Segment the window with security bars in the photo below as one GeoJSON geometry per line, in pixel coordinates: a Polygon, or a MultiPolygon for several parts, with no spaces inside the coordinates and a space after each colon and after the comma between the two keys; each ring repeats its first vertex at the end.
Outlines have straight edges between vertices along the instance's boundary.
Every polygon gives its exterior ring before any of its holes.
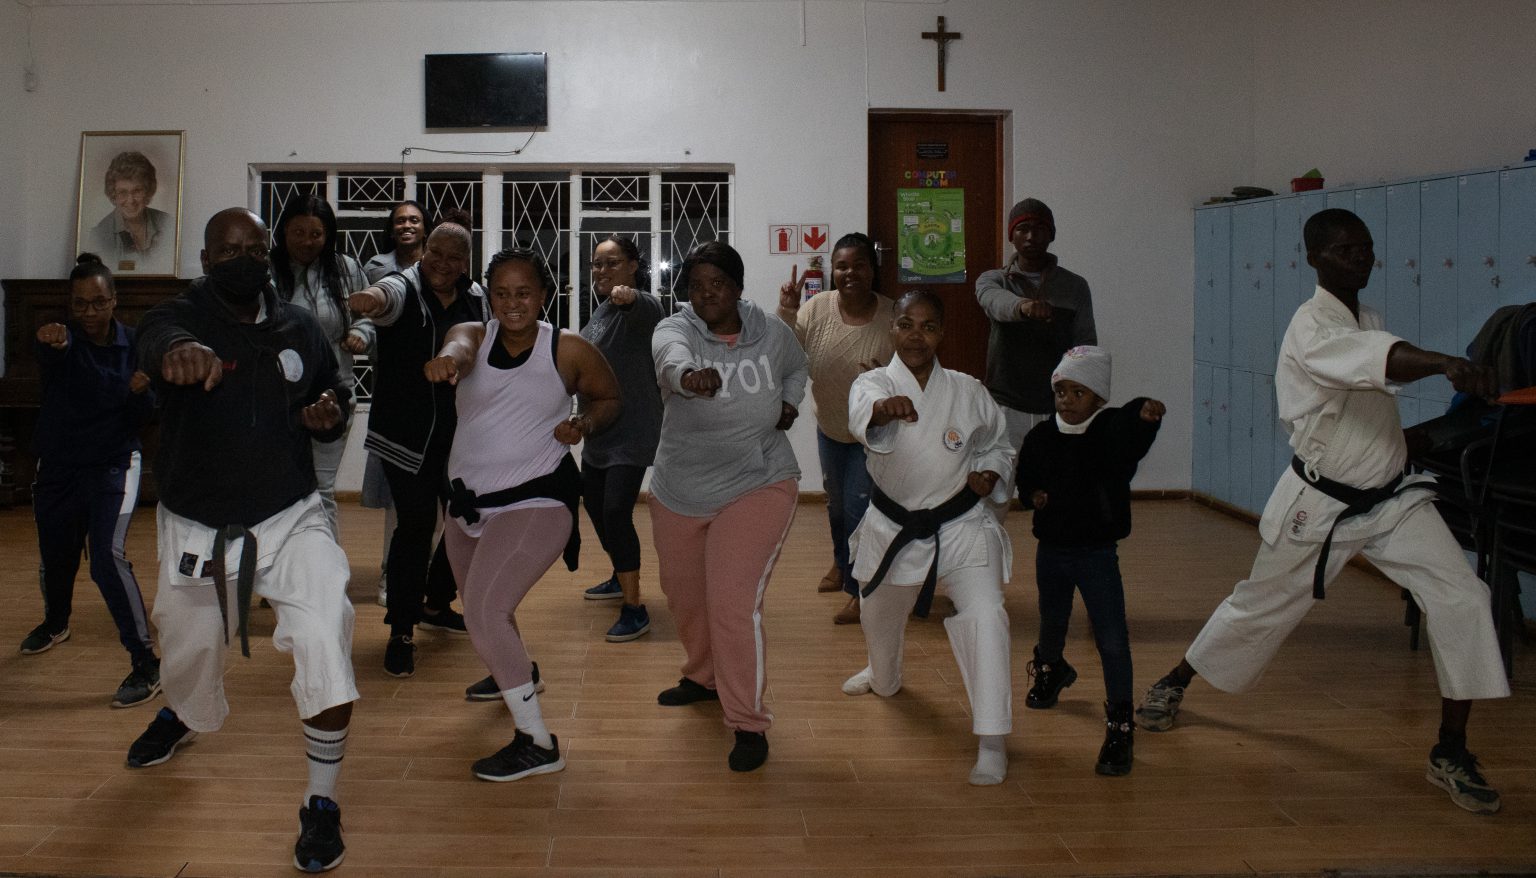
{"type": "MultiPolygon", "coordinates": [[[[611,235],[632,239],[645,259],[650,289],[670,311],[677,307],[676,271],[694,245],[732,240],[732,174],[722,171],[531,171],[508,167],[500,170],[415,170],[396,168],[329,170],[262,169],[259,174],[257,211],[272,229],[289,202],[315,194],[330,200],[337,214],[341,250],[362,262],[390,247],[388,217],[395,203],[409,199],[421,203],[431,225],[449,208],[463,209],[470,215],[473,244],[470,275],[479,280],[492,249],[513,246],[533,249],[547,262],[557,288],[546,303],[543,318],[563,328],[580,328],[597,304],[590,282],[590,262],[595,248],[611,235]]],[[[367,400],[372,365],[363,357],[358,358],[359,400],[367,400]]]]}

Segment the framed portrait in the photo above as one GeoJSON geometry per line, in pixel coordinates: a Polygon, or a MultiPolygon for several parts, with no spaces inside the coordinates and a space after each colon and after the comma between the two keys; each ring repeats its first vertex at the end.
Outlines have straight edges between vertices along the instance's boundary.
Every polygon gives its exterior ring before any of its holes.
{"type": "Polygon", "coordinates": [[[114,274],[138,276],[175,276],[179,262],[184,141],[185,131],[82,132],[80,172],[77,201],[76,253],[94,252],[114,274]]]}

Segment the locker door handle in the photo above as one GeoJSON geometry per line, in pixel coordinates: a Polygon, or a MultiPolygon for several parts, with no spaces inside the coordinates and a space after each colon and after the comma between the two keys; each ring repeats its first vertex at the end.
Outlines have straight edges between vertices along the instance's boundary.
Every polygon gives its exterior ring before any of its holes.
{"type": "Polygon", "coordinates": [[[1413,277],[1413,285],[1417,287],[1421,285],[1421,275],[1416,273],[1413,277]]]}
{"type": "Polygon", "coordinates": [[[1501,280],[1500,276],[1496,275],[1491,278],[1491,285],[1495,288],[1499,288],[1501,284],[1501,280]]]}
{"type": "Polygon", "coordinates": [[[1262,282],[1259,280],[1254,280],[1253,286],[1256,290],[1262,288],[1262,282]]]}

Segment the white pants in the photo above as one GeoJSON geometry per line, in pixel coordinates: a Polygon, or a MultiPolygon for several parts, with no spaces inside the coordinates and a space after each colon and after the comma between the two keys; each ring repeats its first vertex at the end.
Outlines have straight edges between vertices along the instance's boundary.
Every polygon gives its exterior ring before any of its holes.
{"type": "MultiPolygon", "coordinates": [[[[1408,512],[1394,529],[1365,540],[1333,542],[1325,578],[1331,582],[1354,555],[1363,554],[1395,583],[1408,590],[1424,614],[1440,691],[1445,698],[1461,700],[1507,697],[1510,693],[1492,622],[1489,591],[1469,567],[1459,547],[1432,504],[1423,504],[1408,512]]],[[[1313,606],[1312,583],[1321,543],[1292,541],[1283,532],[1276,545],[1261,544],[1249,578],[1239,583],[1211,617],[1185,656],[1198,673],[1218,688],[1230,692],[1244,691],[1257,681],[1283,642],[1313,606]]]]}
{"type": "Polygon", "coordinates": [[[1033,427],[1052,415],[1048,414],[1036,414],[1006,407],[1000,406],[1004,416],[1007,440],[1014,453],[1014,465],[1010,470],[1006,482],[1005,501],[999,502],[987,498],[985,502],[1001,524],[1014,499],[1018,464],[1017,457],[1024,438],[1033,427]]]}
{"type": "MultiPolygon", "coordinates": [[[[350,657],[354,612],[345,592],[350,572],[345,553],[330,536],[319,495],[314,494],[252,528],[262,557],[256,573],[254,593],[268,600],[277,615],[272,644],[280,651],[293,655],[296,671],[290,687],[301,719],[309,719],[330,708],[358,700],[350,657]]],[[[214,584],[206,579],[192,585],[176,574],[183,555],[181,537],[197,525],[159,506],[157,516],[159,543],[159,585],[152,616],[159,632],[162,655],[161,680],[167,702],[189,728],[202,733],[219,730],[229,711],[222,684],[229,645],[238,643],[237,563],[227,563],[228,644],[214,584]]],[[[231,546],[237,558],[243,539],[231,546]]]]}
{"type": "Polygon", "coordinates": [[[347,444],[346,433],[333,442],[321,442],[312,440],[312,459],[317,482],[317,491],[320,496],[333,539],[339,541],[339,527],[335,489],[337,476],[347,444]]]}
{"type": "MultiPolygon", "coordinates": [[[[1010,625],[1003,601],[1001,563],[994,552],[988,565],[958,568],[939,580],[938,588],[956,605],[957,613],[943,622],[971,704],[974,735],[1005,735],[1011,731],[1010,625]]],[[[905,625],[920,592],[920,585],[882,583],[871,596],[861,599],[861,625],[866,639],[873,692],[889,697],[901,688],[905,625]]]]}

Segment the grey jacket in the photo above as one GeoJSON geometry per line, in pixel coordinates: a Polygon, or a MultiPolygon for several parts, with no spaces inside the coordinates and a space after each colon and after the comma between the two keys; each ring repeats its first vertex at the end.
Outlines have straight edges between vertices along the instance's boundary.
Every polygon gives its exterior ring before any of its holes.
{"type": "Polygon", "coordinates": [[[977,280],[976,297],[990,321],[985,383],[998,405],[1039,415],[1054,411],[1050,374],[1064,353],[1073,346],[1098,344],[1088,284],[1082,277],[1059,266],[1052,255],[1038,291],[1031,286],[1013,264],[983,273],[977,280]],[[1022,298],[1042,298],[1054,308],[1049,322],[1022,318],[1016,309],[1022,298]]]}

